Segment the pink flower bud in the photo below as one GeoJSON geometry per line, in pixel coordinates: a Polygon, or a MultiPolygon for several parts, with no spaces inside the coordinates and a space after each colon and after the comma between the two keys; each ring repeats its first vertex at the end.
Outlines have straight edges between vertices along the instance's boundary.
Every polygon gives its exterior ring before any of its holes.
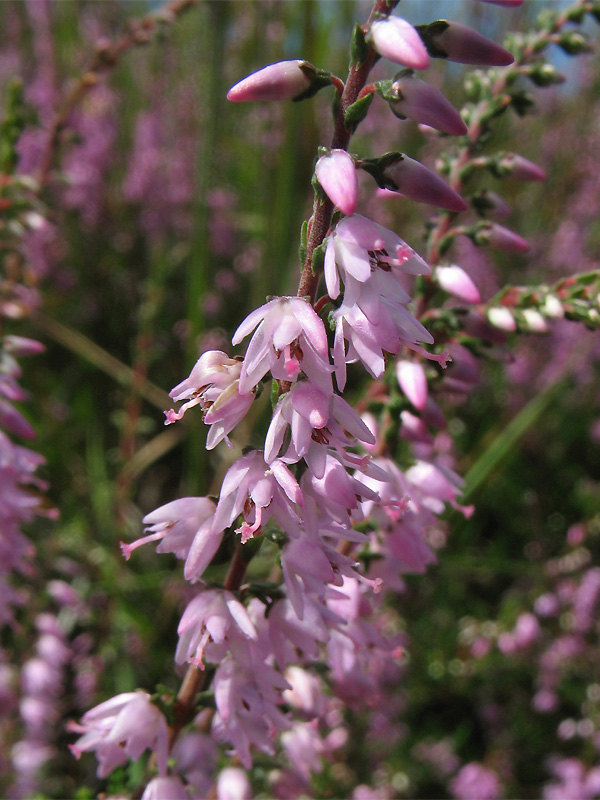
{"type": "Polygon", "coordinates": [[[517,7],[523,4],[524,0],[480,0],[480,2],[492,3],[500,6],[513,7],[517,7]]]}
{"type": "Polygon", "coordinates": [[[467,206],[464,200],[434,172],[417,161],[405,156],[383,168],[383,174],[387,181],[394,185],[396,191],[414,200],[437,206],[451,211],[458,212],[466,210],[467,206]]]}
{"type": "Polygon", "coordinates": [[[482,300],[478,289],[468,274],[459,266],[453,265],[451,266],[441,266],[437,268],[436,273],[437,280],[440,287],[450,294],[468,303],[476,304],[482,300]]]}
{"type": "Polygon", "coordinates": [[[406,396],[415,408],[422,410],[427,406],[428,390],[427,379],[423,367],[419,363],[412,361],[398,361],[396,365],[396,372],[399,385],[406,396]]]}
{"type": "Polygon", "coordinates": [[[429,65],[429,55],[417,31],[406,21],[399,17],[389,17],[385,19],[377,20],[371,25],[366,38],[379,55],[393,62],[415,69],[426,69],[429,65]]]}
{"type": "Polygon", "coordinates": [[[307,62],[301,60],[280,61],[267,66],[243,79],[232,87],[227,94],[227,99],[233,102],[292,100],[305,92],[311,86],[311,80],[302,68],[307,62]]]}
{"type": "Polygon", "coordinates": [[[473,204],[483,215],[492,217],[498,219],[507,219],[512,213],[510,206],[495,192],[488,190],[484,190],[472,199],[473,204]]]}
{"type": "Polygon", "coordinates": [[[245,771],[239,768],[233,767],[227,767],[220,772],[217,782],[217,796],[218,800],[251,800],[252,795],[252,791],[249,780],[245,771]]]}
{"type": "Polygon", "coordinates": [[[18,358],[38,354],[45,351],[45,346],[38,341],[19,336],[11,335],[6,335],[3,341],[3,348],[6,352],[10,353],[18,358]]]}
{"type": "Polygon", "coordinates": [[[481,239],[481,243],[485,243],[499,250],[524,253],[529,251],[530,245],[525,239],[514,232],[504,227],[494,223],[492,223],[484,229],[483,236],[477,236],[481,239]]]}
{"type": "Polygon", "coordinates": [[[406,75],[395,80],[392,86],[392,91],[397,93],[398,98],[397,102],[391,102],[392,110],[418,122],[423,123],[448,134],[463,135],[467,132],[467,127],[457,111],[445,97],[442,93],[427,83],[411,75],[406,75]]]}
{"type": "Polygon", "coordinates": [[[514,56],[507,50],[468,26],[455,22],[448,22],[446,27],[438,32],[426,31],[431,37],[434,47],[440,51],[440,56],[445,57],[450,61],[467,64],[482,66],[505,66],[514,62],[514,56]]]}
{"type": "Polygon", "coordinates": [[[354,161],[345,150],[336,149],[329,154],[318,159],[315,170],[317,179],[332,202],[347,216],[354,214],[358,198],[358,181],[354,161]]]}
{"type": "Polygon", "coordinates": [[[496,327],[506,331],[511,332],[516,330],[516,323],[514,318],[508,308],[504,307],[493,307],[488,310],[487,316],[490,323],[496,327]]]}
{"type": "Polygon", "coordinates": [[[517,154],[509,154],[501,159],[501,166],[510,170],[510,177],[516,180],[525,181],[546,181],[546,174],[542,169],[534,163],[517,154]]]}
{"type": "Polygon", "coordinates": [[[533,333],[545,333],[549,330],[547,324],[542,315],[535,309],[529,308],[523,310],[522,314],[524,326],[533,333]]]}
{"type": "Polygon", "coordinates": [[[524,649],[528,648],[537,638],[540,634],[540,626],[537,619],[533,614],[527,612],[521,614],[517,619],[513,633],[517,646],[524,649]]]}

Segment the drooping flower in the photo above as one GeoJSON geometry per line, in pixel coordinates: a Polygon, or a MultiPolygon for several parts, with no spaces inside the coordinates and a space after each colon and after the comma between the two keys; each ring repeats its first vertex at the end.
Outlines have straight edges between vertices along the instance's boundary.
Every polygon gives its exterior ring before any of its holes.
{"type": "Polygon", "coordinates": [[[271,300],[251,313],[238,328],[232,339],[234,345],[238,344],[257,327],[248,346],[239,379],[239,392],[249,392],[269,371],[278,380],[295,381],[302,370],[317,385],[322,386],[327,392],[331,384],[327,337],[323,323],[310,304],[305,299],[296,297],[279,297],[271,300]]]}
{"type": "Polygon", "coordinates": [[[84,734],[69,748],[78,759],[83,752],[95,751],[99,762],[98,777],[104,778],[117,767],[126,763],[128,759],[137,761],[145,750],[149,749],[156,753],[158,769],[161,776],[166,775],[168,746],[168,726],[164,716],[157,707],[153,705],[148,694],[142,690],[118,695],[102,703],[84,714],[81,724],[71,723],[67,727],[71,731],[84,734]]]}

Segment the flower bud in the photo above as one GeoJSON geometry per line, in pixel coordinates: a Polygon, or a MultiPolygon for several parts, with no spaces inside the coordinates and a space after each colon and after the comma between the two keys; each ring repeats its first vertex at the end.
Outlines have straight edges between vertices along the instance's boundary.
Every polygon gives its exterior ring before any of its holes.
{"type": "Polygon", "coordinates": [[[390,106],[393,112],[430,126],[445,133],[456,135],[464,135],[467,131],[467,127],[457,111],[445,97],[442,93],[427,83],[409,74],[397,76],[392,85],[391,90],[397,97],[397,101],[390,101],[390,106]]]}
{"type": "Polygon", "coordinates": [[[480,0],[480,2],[492,3],[500,6],[513,7],[517,7],[523,4],[524,0],[480,0]]]}
{"type": "Polygon", "coordinates": [[[439,20],[428,25],[418,26],[419,31],[425,43],[430,54],[434,57],[445,58],[450,61],[467,64],[482,66],[505,66],[513,63],[514,57],[510,52],[478,32],[460,23],[443,20],[439,20]]]}
{"type": "Polygon", "coordinates": [[[493,217],[497,219],[506,219],[512,214],[511,209],[505,201],[496,193],[486,189],[473,196],[470,201],[480,215],[493,217]]]}
{"type": "Polygon", "coordinates": [[[514,318],[508,308],[504,307],[493,307],[488,310],[487,314],[489,322],[496,327],[508,332],[512,332],[516,330],[516,323],[514,318]]]}
{"type": "Polygon", "coordinates": [[[503,251],[524,253],[529,251],[530,245],[525,239],[514,232],[506,228],[495,223],[489,223],[477,231],[474,237],[475,244],[486,244],[503,251]]]}
{"type": "Polygon", "coordinates": [[[557,296],[549,293],[545,298],[543,304],[540,308],[541,313],[546,317],[554,319],[558,319],[564,317],[564,310],[562,304],[557,296]]]}
{"type": "Polygon", "coordinates": [[[546,180],[546,174],[541,168],[534,163],[517,154],[508,154],[500,160],[501,167],[508,170],[511,178],[522,181],[542,181],[546,180]]]}
{"type": "Polygon", "coordinates": [[[218,800],[250,800],[252,796],[252,791],[249,780],[245,771],[236,767],[227,767],[220,772],[217,782],[217,796],[218,800]]]}
{"type": "Polygon", "coordinates": [[[354,214],[358,198],[358,182],[355,165],[353,160],[345,150],[337,149],[318,159],[315,170],[318,181],[332,202],[347,216],[354,214]]]}
{"type": "Polygon", "coordinates": [[[468,303],[476,304],[482,300],[479,291],[469,275],[459,266],[453,265],[451,266],[441,266],[437,268],[436,273],[437,281],[441,288],[450,294],[468,303]]]}
{"type": "Polygon", "coordinates": [[[308,91],[312,83],[310,75],[311,69],[316,72],[313,67],[303,60],[291,60],[277,62],[249,75],[233,86],[227,94],[227,99],[233,102],[293,100],[308,91]]]}
{"type": "Polygon", "coordinates": [[[523,324],[525,328],[533,333],[545,333],[549,330],[547,324],[540,312],[532,308],[527,308],[522,311],[523,324]]]}
{"type": "Polygon", "coordinates": [[[377,20],[371,25],[366,38],[379,55],[393,62],[415,69],[426,69],[429,65],[429,55],[416,29],[405,20],[399,17],[390,16],[384,19],[377,20]]]}
{"type": "Polygon", "coordinates": [[[451,211],[458,212],[466,210],[467,204],[439,175],[417,161],[406,156],[398,154],[400,156],[383,167],[382,174],[384,181],[384,188],[388,188],[398,192],[414,200],[443,208],[451,211]]]}
{"type": "Polygon", "coordinates": [[[402,360],[397,362],[396,367],[396,373],[399,385],[406,396],[415,408],[422,410],[426,407],[428,396],[428,387],[425,372],[421,364],[413,361],[406,361],[402,360]]]}

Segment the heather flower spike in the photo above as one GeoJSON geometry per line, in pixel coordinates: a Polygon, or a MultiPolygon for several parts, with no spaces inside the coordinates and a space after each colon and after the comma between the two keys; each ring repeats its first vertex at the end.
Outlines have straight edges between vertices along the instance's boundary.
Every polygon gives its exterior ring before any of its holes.
{"type": "Polygon", "coordinates": [[[232,87],[227,94],[227,99],[233,102],[298,100],[311,96],[321,89],[331,83],[331,79],[327,73],[318,70],[306,61],[301,60],[280,61],[267,66],[243,79],[232,87]]]}
{"type": "Polygon", "coordinates": [[[366,35],[366,39],[373,47],[379,55],[395,63],[417,70],[426,69],[429,65],[429,56],[416,29],[405,20],[399,17],[390,16],[384,19],[376,20],[371,25],[366,35]]]}
{"type": "Polygon", "coordinates": [[[444,58],[450,61],[479,66],[506,66],[514,62],[514,57],[509,51],[471,28],[460,23],[443,20],[439,20],[428,25],[418,26],[418,30],[424,41],[431,57],[444,58]]]}
{"type": "Polygon", "coordinates": [[[358,198],[358,180],[355,165],[353,160],[346,151],[337,149],[321,157],[317,162],[315,170],[317,179],[332,202],[346,215],[354,215],[358,198]]]}
{"type": "Polygon", "coordinates": [[[424,81],[415,77],[412,71],[407,70],[398,74],[393,82],[382,81],[377,84],[378,89],[387,100],[393,113],[400,118],[408,118],[430,126],[445,133],[456,135],[464,135],[467,131],[467,127],[460,115],[442,93],[424,81]]]}

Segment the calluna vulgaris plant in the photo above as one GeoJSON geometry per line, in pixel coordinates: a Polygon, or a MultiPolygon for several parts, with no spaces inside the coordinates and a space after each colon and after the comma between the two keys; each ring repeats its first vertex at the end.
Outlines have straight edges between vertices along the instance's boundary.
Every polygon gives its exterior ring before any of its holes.
{"type": "MultiPolygon", "coordinates": [[[[270,296],[239,325],[232,338],[233,351],[207,348],[170,395],[177,407],[166,410],[166,425],[181,426],[195,413],[209,426],[205,448],[230,449],[231,457],[214,495],[177,497],[144,516],[145,534],[120,546],[126,559],[136,560],[138,547],[150,543],[181,560],[187,587],[174,659],[183,680],[177,695],[162,686],[128,690],[99,703],[68,725],[72,755],[96,754],[99,779],[109,778],[113,795],[151,799],[328,796],[387,797],[411,791],[372,764],[370,785],[352,786],[344,759],[356,744],[346,711],[365,712],[363,733],[393,743],[400,699],[392,689],[402,678],[408,647],[390,597],[403,589],[405,573],[423,573],[445,541],[451,510],[468,519],[475,509],[466,502],[446,428],[447,396],[461,400],[478,383],[480,359],[505,357],[511,332],[543,333],[560,317],[598,327],[599,272],[566,276],[548,285],[506,287],[488,300],[455,255],[461,240],[509,253],[527,253],[529,242],[503,224],[511,209],[486,183],[485,175],[516,181],[544,181],[545,170],[518,154],[492,148],[496,120],[510,109],[523,116],[532,103],[525,81],[544,88],[564,80],[546,54],[554,43],[571,56],[591,49],[579,27],[589,16],[600,20],[598,0],[578,0],[568,7],[546,7],[532,30],[509,35],[506,48],[456,19],[414,26],[394,13],[399,0],[376,0],[366,21],[351,34],[349,71],[345,80],[300,58],[267,65],[234,84],[226,97],[235,104],[309,100],[319,92],[332,92],[334,119],[330,142],[315,154],[313,211],[300,233],[301,271],[296,296],[270,296]],[[361,123],[384,109],[387,126],[406,119],[416,121],[437,153],[436,172],[400,151],[370,157],[353,151],[350,140],[361,123]],[[422,257],[395,232],[360,213],[368,175],[382,197],[404,197],[440,209],[427,223],[427,247],[422,257]],[[466,102],[460,113],[426,78],[433,58],[475,66],[465,77],[466,102]],[[397,65],[394,77],[373,80],[371,72],[379,60],[397,65]],[[247,434],[270,399],[269,423],[247,434]],[[118,770],[133,761],[141,765],[135,774],[118,770]]],[[[37,776],[43,764],[56,756],[57,701],[67,680],[74,680],[82,704],[93,696],[90,643],[76,632],[91,611],[66,581],[53,580],[46,586],[54,608],[37,615],[35,653],[23,666],[19,699],[11,666],[0,663],[0,696],[7,710],[19,703],[24,730],[9,755],[13,797],[27,797],[44,788],[37,776]]],[[[11,608],[21,601],[8,576],[28,569],[32,549],[20,526],[45,509],[35,471],[43,460],[10,439],[35,435],[14,404],[24,399],[17,359],[40,352],[41,344],[3,332],[0,341],[0,519],[2,623],[11,625],[11,608]]],[[[27,131],[16,125],[9,155],[21,147],[21,173],[13,156],[4,159],[1,193],[10,217],[1,230],[4,264],[0,323],[30,314],[40,301],[25,248],[50,227],[40,197],[65,118],[53,121],[34,176],[26,174],[27,131]]],[[[597,568],[590,567],[576,586],[560,581],[535,603],[539,616],[553,617],[561,603],[574,609],[573,629],[544,650],[537,616],[527,611],[495,641],[507,659],[536,646],[540,666],[537,711],[551,710],[558,682],[558,641],[577,656],[600,586],[597,568]]],[[[101,213],[95,187],[115,138],[109,111],[103,136],[94,118],[81,122],[81,140],[65,165],[72,179],[64,203],[91,226],[101,213]],[[82,161],[97,164],[89,184],[76,181],[82,161]]],[[[435,764],[455,798],[493,798],[503,794],[501,770],[479,762],[463,764],[450,751],[432,743],[414,756],[435,764]]],[[[600,783],[582,763],[556,759],[546,796],[557,797],[569,781],[592,798],[600,783]]],[[[139,120],[135,143],[140,153],[159,153],[160,119],[139,120]]],[[[124,180],[127,196],[139,199],[150,191],[142,155],[124,180]]],[[[473,629],[465,641],[483,659],[494,640],[473,629]]],[[[107,89],[95,99],[111,110],[117,101],[107,89]]],[[[142,41],[154,28],[132,26],[130,35],[142,41]]],[[[170,3],[167,24],[190,2],[170,3]]],[[[105,48],[97,72],[120,54],[105,48]]],[[[482,0],[499,6],[518,7],[523,0],[482,0]]],[[[165,222],[160,212],[148,227],[156,233],[165,222]]],[[[191,194],[182,170],[183,196],[191,194]]]]}

